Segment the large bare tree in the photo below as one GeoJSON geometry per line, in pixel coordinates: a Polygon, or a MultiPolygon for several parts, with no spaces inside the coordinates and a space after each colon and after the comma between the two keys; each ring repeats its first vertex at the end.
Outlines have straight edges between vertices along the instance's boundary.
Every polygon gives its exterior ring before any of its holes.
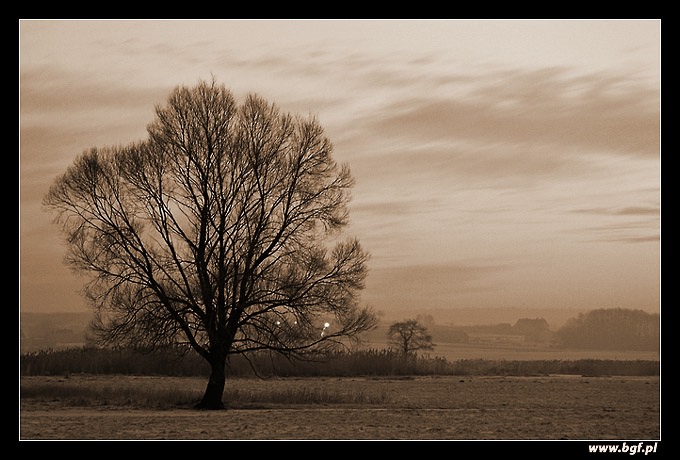
{"type": "Polygon", "coordinates": [[[347,165],[339,165],[332,159],[332,147],[317,119],[286,114],[257,95],[250,95],[239,105],[229,90],[213,81],[175,89],[164,106],[157,106],[155,120],[147,127],[148,139],[128,146],[87,149],[54,183],[44,200],[67,238],[67,264],[90,276],[84,290],[96,314],[95,328],[102,343],[153,349],[180,344],[195,351],[209,363],[211,372],[205,393],[197,408],[220,409],[226,380],[225,366],[230,355],[268,349],[291,356],[324,350],[375,326],[375,317],[369,309],[360,306],[357,298],[365,280],[367,256],[356,239],[341,240],[339,232],[348,222],[347,206],[353,181],[347,165]]]}

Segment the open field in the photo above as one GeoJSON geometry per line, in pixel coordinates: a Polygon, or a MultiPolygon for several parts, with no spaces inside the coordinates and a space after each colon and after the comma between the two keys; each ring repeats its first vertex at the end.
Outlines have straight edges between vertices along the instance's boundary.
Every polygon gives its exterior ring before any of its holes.
{"type": "Polygon", "coordinates": [[[660,438],[660,377],[634,376],[591,377],[555,375],[531,377],[442,376],[390,378],[274,378],[266,380],[241,378],[229,380],[225,392],[226,411],[207,412],[190,409],[190,401],[200,397],[206,382],[204,378],[92,375],[73,375],[68,378],[40,376],[21,378],[20,440],[85,439],[257,440],[314,439],[500,440],[655,440],[660,438]],[[159,405],[152,394],[159,395],[169,404],[159,405]]]}

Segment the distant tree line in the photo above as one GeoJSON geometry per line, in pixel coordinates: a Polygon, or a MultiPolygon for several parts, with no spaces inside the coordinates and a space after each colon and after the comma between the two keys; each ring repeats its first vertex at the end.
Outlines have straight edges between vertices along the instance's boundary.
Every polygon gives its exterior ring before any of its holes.
{"type": "Polygon", "coordinates": [[[580,314],[575,318],[570,320],[562,327],[556,331],[553,337],[554,346],[569,348],[611,350],[635,350],[646,351],[660,349],[660,315],[645,312],[641,310],[615,308],[613,309],[599,309],[580,314]]]}
{"type": "MultiPolygon", "coordinates": [[[[660,315],[639,310],[619,308],[595,309],[578,315],[556,330],[551,329],[549,323],[543,318],[520,318],[514,324],[504,323],[456,327],[437,325],[431,315],[420,315],[410,322],[394,323],[391,328],[399,326],[402,333],[399,337],[404,341],[404,331],[411,333],[418,328],[418,334],[427,338],[426,342],[434,346],[437,342],[462,343],[472,341],[474,336],[522,336],[522,341],[549,344],[557,348],[587,349],[596,350],[649,351],[660,350],[660,315]],[[412,327],[403,327],[409,323],[412,327]]],[[[388,334],[391,339],[395,331],[389,330],[388,334]]]]}

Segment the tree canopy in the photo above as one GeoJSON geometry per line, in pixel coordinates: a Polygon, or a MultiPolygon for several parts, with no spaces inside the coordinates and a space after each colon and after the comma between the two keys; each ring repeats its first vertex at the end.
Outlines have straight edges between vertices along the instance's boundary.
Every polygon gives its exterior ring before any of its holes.
{"type": "Polygon", "coordinates": [[[582,313],[570,320],[553,334],[555,346],[585,349],[622,350],[658,350],[660,346],[660,316],[640,310],[617,308],[597,309],[582,313]]]}
{"type": "Polygon", "coordinates": [[[175,89],[164,106],[157,106],[155,120],[147,127],[148,139],[125,146],[87,149],[55,182],[43,202],[53,211],[67,241],[67,263],[74,269],[89,276],[84,293],[97,314],[95,326],[101,342],[150,349],[179,344],[193,350],[210,362],[212,372],[203,405],[221,407],[225,362],[229,355],[264,349],[295,356],[333,346],[376,325],[372,311],[359,306],[359,294],[364,285],[368,255],[356,239],[340,239],[340,233],[349,220],[347,207],[354,182],[347,165],[339,165],[332,159],[332,146],[318,120],[282,113],[277,106],[252,93],[239,105],[230,91],[213,81],[175,89]]]}
{"type": "Polygon", "coordinates": [[[433,350],[434,346],[431,335],[428,333],[427,328],[417,321],[413,319],[392,323],[388,330],[388,337],[390,344],[394,345],[405,355],[412,355],[418,351],[425,350],[433,350]]]}

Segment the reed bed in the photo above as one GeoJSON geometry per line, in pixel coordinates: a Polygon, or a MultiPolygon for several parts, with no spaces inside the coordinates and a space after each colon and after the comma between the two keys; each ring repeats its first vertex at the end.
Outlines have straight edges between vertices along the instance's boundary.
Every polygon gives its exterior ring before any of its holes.
{"type": "MultiPolygon", "coordinates": [[[[544,360],[466,359],[452,361],[436,356],[404,356],[397,352],[387,349],[370,349],[346,352],[338,352],[316,357],[311,360],[289,360],[279,355],[261,354],[250,355],[248,361],[242,356],[234,356],[228,363],[227,375],[231,377],[275,376],[280,377],[343,377],[366,376],[481,375],[526,376],[557,374],[584,375],[614,375],[645,376],[660,375],[660,364],[659,360],[614,360],[610,359],[544,360]]],[[[179,355],[169,352],[160,352],[145,354],[129,350],[116,350],[84,347],[62,350],[49,350],[25,354],[20,357],[20,371],[22,376],[41,375],[67,376],[73,373],[84,374],[161,375],[166,376],[205,377],[209,376],[209,368],[201,358],[194,354],[179,355]]]]}

